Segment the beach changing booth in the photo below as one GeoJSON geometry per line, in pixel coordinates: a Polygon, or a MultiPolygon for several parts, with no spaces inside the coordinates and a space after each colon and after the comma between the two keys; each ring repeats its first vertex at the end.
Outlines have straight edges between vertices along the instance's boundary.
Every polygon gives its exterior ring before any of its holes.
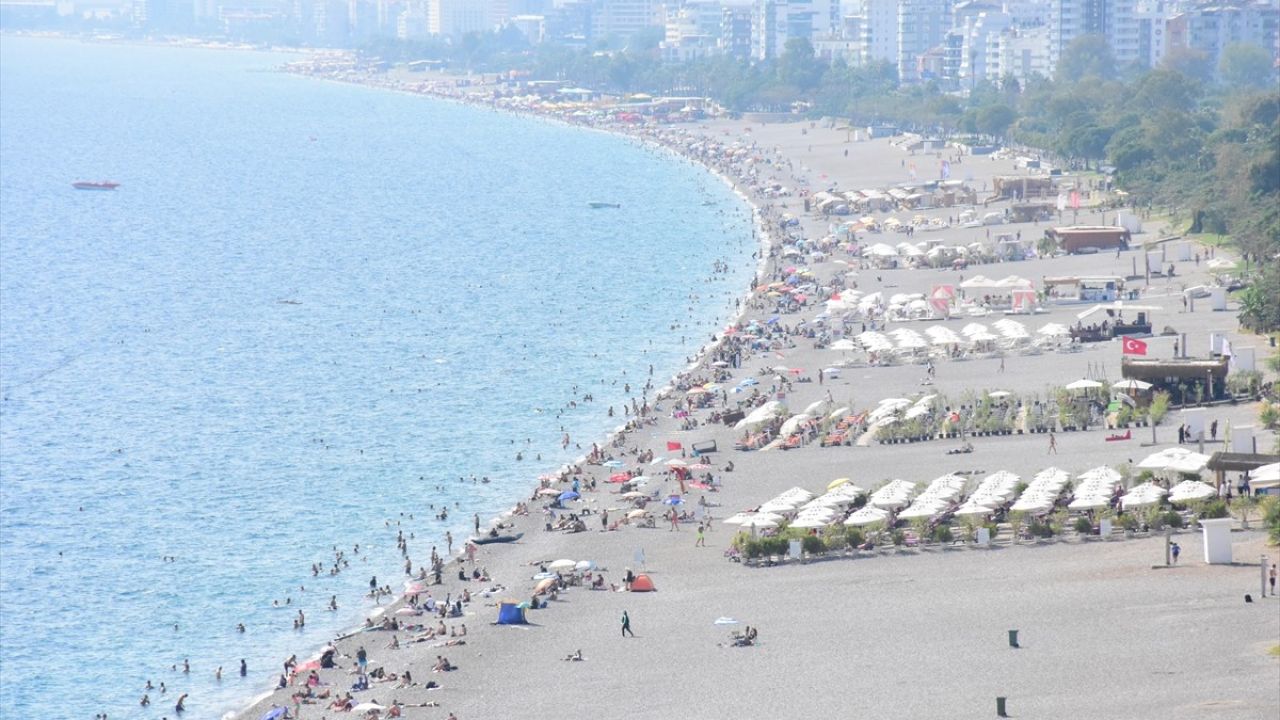
{"type": "Polygon", "coordinates": [[[638,574],[631,583],[631,592],[651,592],[656,590],[654,583],[647,574],[638,574]]]}
{"type": "Polygon", "coordinates": [[[520,604],[513,601],[504,601],[500,603],[499,608],[497,624],[502,625],[510,625],[527,624],[524,607],[520,604]]]}

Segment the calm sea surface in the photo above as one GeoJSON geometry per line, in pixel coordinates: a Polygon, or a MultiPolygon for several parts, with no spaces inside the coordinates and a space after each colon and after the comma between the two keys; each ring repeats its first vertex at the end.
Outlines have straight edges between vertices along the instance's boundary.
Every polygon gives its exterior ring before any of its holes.
{"type": "Polygon", "coordinates": [[[666,379],[725,318],[752,274],[749,212],[723,183],[700,169],[616,137],[393,93],[316,82],[271,71],[289,58],[265,54],[106,45],[6,37],[0,45],[0,403],[0,703],[5,715],[87,718],[104,711],[114,718],[170,716],[177,693],[191,692],[188,717],[215,718],[268,687],[285,656],[308,653],[362,616],[370,575],[399,588],[403,574],[394,532],[416,533],[410,553],[422,565],[446,529],[464,536],[473,512],[486,516],[511,506],[540,475],[579,453],[560,449],[561,426],[586,448],[619,422],[605,413],[624,399],[623,382],[642,385],[650,363],[666,379]],[[311,578],[310,566],[358,543],[363,553],[340,575],[311,578]],[[117,192],[75,192],[69,183],[80,179],[121,181],[117,192]],[[137,707],[147,679],[170,688],[149,710],[137,707]],[[557,417],[577,387],[597,399],[557,417]],[[617,210],[588,210],[591,199],[623,203],[617,210]],[[457,508],[447,523],[432,515],[444,503],[457,508]],[[308,613],[305,631],[291,627],[297,607],[308,613]],[[711,274],[717,259],[731,263],[730,274],[711,274]],[[474,474],[494,479],[487,485],[458,482],[474,474]],[[324,610],[335,593],[342,609],[324,610]]]}

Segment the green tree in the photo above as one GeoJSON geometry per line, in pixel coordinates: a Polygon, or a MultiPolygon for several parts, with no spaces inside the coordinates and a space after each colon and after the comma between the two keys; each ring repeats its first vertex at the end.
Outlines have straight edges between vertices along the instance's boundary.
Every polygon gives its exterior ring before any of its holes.
{"type": "Polygon", "coordinates": [[[1061,54],[1057,68],[1057,78],[1060,82],[1075,83],[1088,78],[1097,78],[1108,80],[1117,77],[1117,66],[1107,38],[1099,33],[1076,37],[1061,54]]]}
{"type": "Polygon", "coordinates": [[[1003,136],[1016,119],[1017,115],[1016,111],[1007,105],[997,104],[984,107],[977,111],[975,126],[977,131],[992,136],[999,137],[1003,136]]]}
{"type": "Polygon", "coordinates": [[[1165,56],[1161,63],[1160,67],[1177,72],[1187,77],[1195,79],[1202,83],[1208,83],[1213,80],[1213,66],[1207,53],[1191,48],[1178,47],[1170,50],[1165,56]]]}
{"type": "Polygon", "coordinates": [[[1255,88],[1272,87],[1275,82],[1275,74],[1270,54],[1262,47],[1251,44],[1234,43],[1223,48],[1218,65],[1219,78],[1228,86],[1242,88],[1248,87],[1255,88]]]}
{"type": "Polygon", "coordinates": [[[812,44],[805,38],[793,38],[788,40],[778,64],[778,78],[783,84],[793,87],[802,92],[813,90],[821,81],[823,69],[815,55],[812,44]]]}

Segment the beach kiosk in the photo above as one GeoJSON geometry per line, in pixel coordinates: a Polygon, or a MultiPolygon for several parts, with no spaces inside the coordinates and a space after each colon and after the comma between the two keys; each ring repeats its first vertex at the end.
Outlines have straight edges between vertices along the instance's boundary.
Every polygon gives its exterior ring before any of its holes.
{"type": "Polygon", "coordinates": [[[1231,518],[1199,519],[1203,532],[1204,554],[1205,562],[1209,564],[1232,564],[1232,553],[1231,530],[1235,520],[1231,518]]]}

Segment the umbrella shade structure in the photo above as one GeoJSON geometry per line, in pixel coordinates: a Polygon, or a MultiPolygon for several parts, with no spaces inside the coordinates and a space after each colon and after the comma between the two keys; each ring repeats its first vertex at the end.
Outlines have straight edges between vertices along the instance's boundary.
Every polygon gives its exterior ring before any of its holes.
{"type": "Polygon", "coordinates": [[[1273,488],[1280,486],[1280,463],[1274,463],[1262,466],[1250,473],[1250,486],[1255,489],[1273,488]]]}
{"type": "Polygon", "coordinates": [[[839,486],[847,484],[851,482],[851,479],[847,477],[841,477],[843,478],[838,478],[830,482],[827,487],[827,491],[833,490],[839,486]]]}
{"type": "Polygon", "coordinates": [[[780,437],[786,437],[794,433],[799,429],[801,424],[811,419],[812,416],[803,413],[792,416],[784,422],[779,431],[780,437]]]}
{"type": "Polygon", "coordinates": [[[1122,506],[1126,509],[1149,506],[1159,504],[1168,491],[1161,487],[1150,483],[1145,483],[1132,489],[1121,498],[1122,506]]]}
{"type": "Polygon", "coordinates": [[[630,500],[633,500],[642,498],[647,497],[647,494],[639,491],[629,491],[621,495],[622,498],[630,500]]]}
{"type": "Polygon", "coordinates": [[[1066,385],[1065,388],[1068,390],[1087,390],[1101,388],[1103,384],[1096,381],[1085,379],[1080,379],[1066,385]]]}
{"type": "Polygon", "coordinates": [[[559,494],[558,500],[562,502],[579,499],[581,495],[577,492],[570,490],[571,491],[566,491],[559,494]]]}
{"type": "Polygon", "coordinates": [[[852,513],[844,522],[845,526],[862,526],[875,524],[885,521],[889,514],[887,511],[874,507],[864,507],[852,513]]]}
{"type": "Polygon", "coordinates": [[[1201,481],[1188,480],[1175,485],[1170,491],[1168,497],[1171,502],[1182,503],[1200,501],[1215,497],[1217,493],[1213,486],[1201,481]]]}
{"type": "Polygon", "coordinates": [[[287,707],[273,707],[264,714],[259,720],[281,720],[287,711],[287,707]]]}
{"type": "Polygon", "coordinates": [[[1200,471],[1208,461],[1208,457],[1183,447],[1171,447],[1149,455],[1137,464],[1137,468],[1152,470],[1171,470],[1192,473],[1200,471]],[[1189,468],[1184,470],[1179,468],[1189,468]]]}
{"type": "Polygon", "coordinates": [[[737,524],[744,528],[772,528],[778,526],[778,521],[769,517],[750,517],[737,524]]]}
{"type": "Polygon", "coordinates": [[[577,564],[576,561],[569,559],[558,559],[547,566],[549,571],[557,572],[574,570],[577,564]]]}
{"type": "Polygon", "coordinates": [[[1070,335],[1070,329],[1063,324],[1050,322],[1046,324],[1038,329],[1037,333],[1046,337],[1066,337],[1070,335]]]}
{"type": "Polygon", "coordinates": [[[1110,504],[1110,499],[1102,496],[1093,495],[1089,496],[1078,497],[1068,504],[1068,508],[1073,510],[1094,509],[1108,507],[1110,504]]]}
{"type": "Polygon", "coordinates": [[[755,520],[765,520],[770,521],[776,524],[782,520],[782,516],[774,513],[764,512],[756,513],[739,513],[721,522],[728,524],[733,524],[744,525],[750,521],[755,520]]]}
{"type": "Polygon", "coordinates": [[[1195,474],[1199,473],[1205,469],[1211,457],[1207,455],[1195,452],[1191,452],[1172,462],[1170,469],[1175,472],[1189,474],[1195,474]]]}
{"type": "Polygon", "coordinates": [[[970,502],[966,502],[954,511],[954,514],[958,516],[977,516],[990,515],[994,510],[984,506],[970,502]]]}
{"type": "Polygon", "coordinates": [[[836,341],[830,345],[830,349],[845,352],[852,351],[858,349],[857,344],[848,339],[842,339],[836,341]]]}
{"type": "Polygon", "coordinates": [[[1111,384],[1113,389],[1131,392],[1145,391],[1153,388],[1152,384],[1136,379],[1124,379],[1111,384]]]}
{"type": "Polygon", "coordinates": [[[1004,398],[1012,395],[1011,391],[997,390],[988,393],[989,397],[996,398],[1004,398]]]}
{"type": "Polygon", "coordinates": [[[714,625],[722,626],[733,625],[739,624],[739,621],[730,617],[722,616],[713,621],[714,625]]]}
{"type": "Polygon", "coordinates": [[[663,504],[669,505],[673,506],[681,504],[685,501],[683,498],[677,495],[672,495],[663,500],[663,504]]]}
{"type": "Polygon", "coordinates": [[[561,491],[554,488],[542,488],[538,490],[536,494],[540,496],[558,496],[561,491]]]}
{"type": "Polygon", "coordinates": [[[633,510],[627,513],[627,519],[637,519],[645,517],[648,513],[647,511],[640,509],[636,509],[638,510],[633,510]]]}
{"type": "Polygon", "coordinates": [[[826,520],[816,517],[801,517],[790,523],[790,527],[807,529],[812,528],[819,528],[824,527],[830,523],[830,520],[826,520]]]}
{"type": "Polygon", "coordinates": [[[621,461],[611,459],[602,463],[602,466],[608,468],[613,469],[623,468],[626,464],[621,461]]]}

